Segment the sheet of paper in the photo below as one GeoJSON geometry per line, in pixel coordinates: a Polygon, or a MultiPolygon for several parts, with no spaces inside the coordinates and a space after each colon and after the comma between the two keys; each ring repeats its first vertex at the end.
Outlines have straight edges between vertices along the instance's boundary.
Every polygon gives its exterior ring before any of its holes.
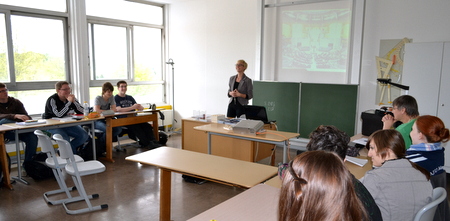
{"type": "Polygon", "coordinates": [[[346,156],[346,161],[350,162],[361,167],[362,167],[369,161],[366,159],[362,159],[354,157],[348,156],[346,156]]]}
{"type": "Polygon", "coordinates": [[[366,144],[368,140],[367,138],[361,138],[353,141],[352,142],[363,145],[367,145],[366,144]]]}
{"type": "Polygon", "coordinates": [[[27,122],[16,122],[17,125],[26,126],[30,125],[43,124],[47,122],[44,120],[37,120],[39,121],[27,122]]]}

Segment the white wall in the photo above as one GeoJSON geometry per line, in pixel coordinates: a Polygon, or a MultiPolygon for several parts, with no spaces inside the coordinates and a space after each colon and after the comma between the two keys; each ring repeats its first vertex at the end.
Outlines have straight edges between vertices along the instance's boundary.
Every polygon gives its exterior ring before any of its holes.
{"type": "MultiPolygon", "coordinates": [[[[253,80],[260,73],[255,73],[259,47],[258,43],[260,31],[259,8],[260,0],[188,0],[182,1],[174,0],[170,6],[169,21],[169,32],[170,46],[168,55],[175,60],[175,109],[180,116],[175,117],[178,121],[176,127],[180,127],[181,117],[190,117],[193,109],[204,109],[209,114],[226,113],[228,99],[226,95],[228,78],[235,73],[234,64],[238,59],[245,59],[250,66],[246,72],[253,80]]],[[[401,39],[406,37],[418,42],[450,41],[450,0],[366,0],[362,60],[358,112],[379,107],[375,105],[376,95],[376,69],[375,56],[379,54],[379,44],[381,39],[401,39]]],[[[357,131],[360,132],[361,122],[359,122],[357,131]]]]}
{"type": "MultiPolygon", "coordinates": [[[[405,37],[412,39],[413,42],[423,42],[450,41],[450,13],[447,12],[450,10],[450,1],[444,0],[430,0],[426,1],[420,0],[366,0],[365,21],[361,72],[359,102],[359,112],[378,107],[376,104],[376,79],[377,73],[376,69],[375,56],[379,54],[380,42],[381,39],[401,39],[405,37]]],[[[362,130],[359,122],[358,131],[362,130]]]]}
{"type": "Polygon", "coordinates": [[[227,93],[229,76],[236,74],[234,63],[240,59],[245,59],[249,66],[245,73],[251,78],[255,78],[256,51],[258,47],[257,42],[259,36],[258,1],[248,0],[190,0],[188,1],[175,1],[170,5],[169,16],[169,37],[170,45],[168,56],[174,60],[175,74],[175,111],[181,116],[175,116],[179,123],[175,125],[180,128],[181,118],[191,117],[194,109],[206,110],[207,114],[225,114],[227,109],[228,101],[227,93]]]}

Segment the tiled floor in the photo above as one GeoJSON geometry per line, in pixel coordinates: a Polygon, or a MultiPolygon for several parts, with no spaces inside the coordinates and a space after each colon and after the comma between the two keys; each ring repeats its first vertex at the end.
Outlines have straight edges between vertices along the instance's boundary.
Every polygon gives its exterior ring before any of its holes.
{"type": "MultiPolygon", "coordinates": [[[[82,178],[88,194],[98,193],[101,197],[90,201],[95,205],[107,203],[110,208],[106,210],[77,215],[67,215],[61,205],[50,206],[45,203],[42,194],[47,191],[57,189],[57,182],[53,179],[36,181],[29,177],[24,177],[31,184],[15,183],[12,191],[4,188],[0,189],[0,220],[81,220],[159,220],[159,170],[152,166],[146,166],[124,160],[126,156],[146,150],[127,145],[127,152],[113,152],[115,163],[102,162],[106,165],[106,171],[100,174],[87,176],[82,178]]],[[[180,174],[172,174],[172,220],[184,221],[244,191],[244,189],[208,182],[201,185],[183,182],[180,174]]],[[[169,138],[167,146],[181,149],[181,135],[175,134],[169,138]]],[[[68,204],[73,208],[83,206],[83,203],[68,204]]],[[[17,170],[12,170],[12,176],[17,175],[17,170]]],[[[72,184],[70,177],[66,182],[72,184]]]]}
{"type": "MultiPolygon", "coordinates": [[[[134,154],[145,150],[128,145],[125,152],[113,152],[115,163],[102,162],[106,165],[106,171],[100,174],[83,177],[83,182],[88,194],[98,193],[101,197],[90,201],[95,205],[107,203],[110,207],[106,210],[77,215],[67,215],[61,205],[50,206],[46,204],[42,196],[44,192],[57,188],[57,182],[53,179],[41,181],[35,181],[29,177],[24,177],[31,184],[15,183],[12,191],[4,188],[0,188],[0,220],[52,220],[57,221],[64,220],[68,221],[75,220],[159,220],[159,171],[156,167],[142,165],[124,160],[126,156],[134,154]]],[[[172,208],[171,219],[178,221],[184,221],[244,191],[244,189],[208,182],[201,185],[183,182],[180,174],[172,174],[172,208]]],[[[181,149],[181,135],[174,135],[169,138],[167,146],[181,149]]],[[[277,148],[276,159],[281,159],[282,148],[277,148]]],[[[73,208],[84,206],[82,202],[68,205],[73,208]]],[[[289,151],[292,159],[295,155],[295,150],[289,151]]],[[[268,158],[260,162],[268,165],[268,158]]],[[[17,175],[17,171],[13,169],[12,176],[17,175]]],[[[70,177],[66,182],[72,184],[70,177]]]]}

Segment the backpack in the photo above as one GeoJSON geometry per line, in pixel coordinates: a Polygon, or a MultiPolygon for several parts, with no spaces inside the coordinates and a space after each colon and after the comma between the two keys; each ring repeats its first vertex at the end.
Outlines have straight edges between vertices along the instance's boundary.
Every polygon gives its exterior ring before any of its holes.
{"type": "Polygon", "coordinates": [[[163,145],[167,145],[166,144],[168,140],[168,136],[165,132],[159,131],[159,143],[163,145]]]}
{"type": "Polygon", "coordinates": [[[51,168],[50,168],[45,164],[45,160],[47,157],[45,153],[40,153],[33,156],[33,160],[24,162],[23,166],[26,171],[27,175],[34,179],[35,180],[42,180],[54,177],[53,173],[51,168]]]}
{"type": "MultiPolygon", "coordinates": [[[[93,160],[94,160],[93,153],[93,145],[92,140],[90,137],[85,145],[78,148],[78,155],[86,161],[93,160]]],[[[106,145],[98,139],[95,139],[96,149],[96,156],[97,158],[101,157],[104,152],[106,152],[106,145]]]]}

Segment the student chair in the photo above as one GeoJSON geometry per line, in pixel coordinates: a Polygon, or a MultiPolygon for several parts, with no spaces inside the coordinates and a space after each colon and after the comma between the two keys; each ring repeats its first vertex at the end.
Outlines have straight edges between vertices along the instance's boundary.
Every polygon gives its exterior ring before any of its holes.
{"type": "Polygon", "coordinates": [[[126,149],[122,146],[126,146],[125,145],[120,143],[120,138],[124,136],[124,135],[128,135],[129,138],[135,140],[136,142],[130,144],[132,144],[137,146],[141,146],[139,144],[139,139],[136,137],[130,137],[130,133],[128,128],[124,126],[122,126],[122,131],[118,136],[113,138],[113,142],[117,142],[119,144],[114,147],[114,148],[116,151],[117,152],[126,152],[126,149]]]}
{"type": "MultiPolygon", "coordinates": [[[[60,204],[69,199],[75,199],[84,200],[80,197],[72,197],[70,191],[76,190],[76,187],[70,187],[68,188],[64,180],[63,168],[67,164],[67,160],[63,159],[56,154],[53,144],[50,138],[44,133],[40,130],[35,130],[34,133],[38,138],[39,145],[42,152],[47,154],[47,158],[45,162],[47,166],[51,168],[58,184],[60,189],[49,191],[44,193],[43,196],[46,202],[50,205],[55,205],[60,204]],[[59,194],[62,193],[66,193],[67,197],[68,198],[56,200],[50,200],[49,197],[51,195],[59,194]]],[[[75,162],[82,162],[84,161],[79,155],[74,155],[75,162]]]]}
{"type": "MultiPolygon", "coordinates": [[[[83,176],[100,173],[105,171],[105,167],[103,164],[96,160],[87,161],[83,162],[76,162],[74,155],[72,151],[70,143],[64,139],[58,134],[54,134],[53,139],[58,143],[61,158],[68,160],[65,169],[66,173],[72,176],[73,181],[80,195],[84,200],[88,207],[76,210],[72,210],[68,209],[67,204],[80,200],[67,200],[63,202],[63,206],[68,214],[78,214],[88,212],[95,211],[108,208],[108,204],[104,204],[96,206],[92,206],[90,201],[90,197],[86,193],[81,178],[83,176]]],[[[91,198],[97,198],[100,196],[97,194],[93,194],[91,198]]]]}
{"type": "Polygon", "coordinates": [[[445,189],[441,187],[437,187],[433,189],[432,197],[432,201],[420,209],[418,213],[416,215],[414,219],[414,221],[432,221],[435,215],[436,210],[439,204],[445,199],[446,199],[447,193],[445,189]]]}

